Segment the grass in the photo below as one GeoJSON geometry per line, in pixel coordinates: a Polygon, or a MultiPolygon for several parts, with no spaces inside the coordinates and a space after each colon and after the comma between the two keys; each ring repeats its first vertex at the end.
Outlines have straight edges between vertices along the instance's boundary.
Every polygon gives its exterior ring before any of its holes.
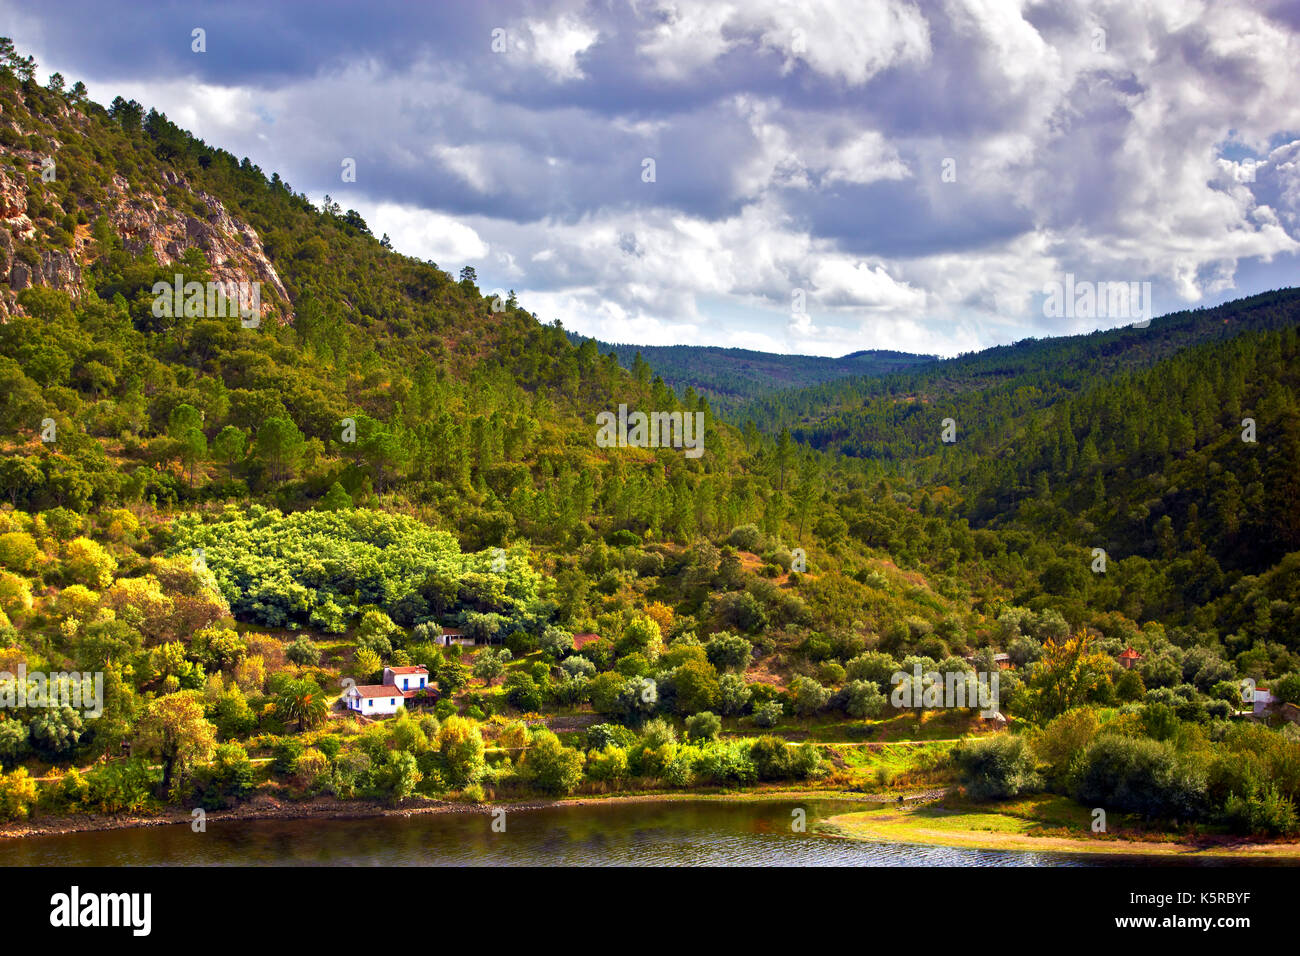
{"type": "Polygon", "coordinates": [[[1114,813],[1109,821],[1109,832],[1095,833],[1091,830],[1092,811],[1061,796],[1041,794],[1001,803],[977,805],[957,800],[911,807],[886,806],[834,816],[821,825],[827,835],[867,841],[935,845],[973,849],[1078,853],[1116,856],[1155,855],[1218,859],[1284,859],[1300,861],[1300,842],[1270,843],[1230,838],[1215,834],[1193,836],[1143,829],[1138,821],[1114,813]]]}

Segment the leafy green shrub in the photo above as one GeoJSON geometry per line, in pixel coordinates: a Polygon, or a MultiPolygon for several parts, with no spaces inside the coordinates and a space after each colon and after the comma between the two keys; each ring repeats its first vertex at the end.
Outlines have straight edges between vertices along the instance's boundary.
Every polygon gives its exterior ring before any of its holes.
{"type": "Polygon", "coordinates": [[[952,756],[962,775],[962,782],[970,796],[977,800],[1003,799],[1040,790],[1042,782],[1035,770],[1034,755],[1023,737],[1000,734],[987,738],[966,740],[953,749],[952,756]]]}
{"type": "Polygon", "coordinates": [[[721,719],[709,711],[702,711],[687,718],[685,723],[687,736],[692,742],[715,740],[721,730],[721,719]]]}
{"type": "Polygon", "coordinates": [[[780,721],[784,713],[784,708],[780,701],[774,700],[755,705],[753,712],[754,723],[760,727],[773,727],[780,721]]]}

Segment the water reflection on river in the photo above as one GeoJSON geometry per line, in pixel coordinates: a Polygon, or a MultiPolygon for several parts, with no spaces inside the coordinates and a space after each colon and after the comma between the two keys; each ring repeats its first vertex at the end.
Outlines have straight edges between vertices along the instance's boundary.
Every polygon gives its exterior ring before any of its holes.
{"type": "Polygon", "coordinates": [[[0,865],[252,865],[413,866],[616,865],[809,866],[834,865],[917,866],[1096,865],[1104,861],[1051,854],[985,851],[911,845],[862,843],[818,835],[816,821],[854,809],[853,805],[834,801],[789,802],[676,801],[664,803],[612,803],[507,812],[504,832],[493,832],[491,812],[481,811],[343,820],[279,820],[210,822],[205,833],[194,833],[188,825],[115,830],[0,841],[0,865]],[[807,809],[807,832],[792,832],[792,809],[807,809]]]}

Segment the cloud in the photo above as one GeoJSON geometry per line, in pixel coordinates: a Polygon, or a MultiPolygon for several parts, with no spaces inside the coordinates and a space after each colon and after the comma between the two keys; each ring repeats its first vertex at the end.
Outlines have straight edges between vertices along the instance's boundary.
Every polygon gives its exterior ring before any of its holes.
{"type": "Polygon", "coordinates": [[[1025,336],[1089,330],[1042,315],[1041,288],[1069,272],[1092,281],[1151,281],[1158,312],[1291,283],[1300,243],[1300,23],[1287,3],[1051,0],[1023,5],[977,0],[637,1],[527,0],[456,7],[379,2],[360,16],[354,4],[322,0],[308,17],[287,6],[234,1],[195,18],[171,3],[130,5],[106,19],[95,5],[69,0],[56,15],[0,2],[16,42],[106,103],[119,93],[136,99],[314,196],[328,193],[405,251],[451,269],[474,264],[485,287],[512,287],[538,316],[621,341],[700,343],[817,351],[881,347],[948,354],[1025,336]],[[190,52],[189,30],[208,29],[208,55],[190,52]],[[357,160],[357,183],[339,180],[343,157],[357,160]],[[790,314],[795,289],[807,292],[807,312],[790,314]],[[655,160],[655,181],[641,178],[645,158],[655,160]],[[508,39],[504,52],[492,52],[497,29],[508,39]]]}

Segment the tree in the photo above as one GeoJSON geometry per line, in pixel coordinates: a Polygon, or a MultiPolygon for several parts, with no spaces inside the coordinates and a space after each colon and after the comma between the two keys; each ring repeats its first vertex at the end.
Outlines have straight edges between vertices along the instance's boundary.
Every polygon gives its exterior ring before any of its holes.
{"type": "Polygon", "coordinates": [[[1039,722],[1044,722],[1072,708],[1092,701],[1101,689],[1110,685],[1109,673],[1114,664],[1106,654],[1092,652],[1089,638],[1084,633],[1060,642],[1050,639],[1045,643],[1043,658],[1035,667],[1027,684],[1030,694],[1029,715],[1039,722]]]}
{"type": "Polygon", "coordinates": [[[32,574],[41,552],[32,536],[25,532],[14,531],[0,535],[0,565],[11,571],[21,574],[32,574]]]}
{"type": "Polygon", "coordinates": [[[273,480],[284,480],[291,476],[302,456],[305,448],[305,438],[292,420],[280,418],[270,418],[258,429],[255,445],[256,453],[267,466],[273,480]]]}
{"type": "Polygon", "coordinates": [[[724,674],[719,676],[719,686],[718,705],[723,715],[730,716],[738,715],[744,712],[752,697],[752,693],[743,678],[735,674],[724,674]]]}
{"type": "Polygon", "coordinates": [[[554,660],[558,660],[572,653],[574,649],[573,635],[569,632],[555,626],[549,626],[544,630],[539,642],[540,650],[554,660]]]}
{"type": "Polygon", "coordinates": [[[307,729],[320,723],[326,717],[328,710],[324,692],[313,680],[305,679],[287,681],[276,699],[276,711],[288,722],[296,722],[300,729],[307,729]]]}
{"type": "Polygon", "coordinates": [[[383,661],[377,653],[369,648],[358,648],[354,658],[354,668],[360,679],[365,680],[374,679],[383,667],[383,661]]]}
{"type": "Polygon", "coordinates": [[[0,718],[0,769],[6,767],[12,767],[26,757],[29,751],[29,733],[27,725],[16,719],[0,718]]]}
{"type": "Polygon", "coordinates": [[[1272,694],[1278,701],[1300,705],[1300,671],[1295,671],[1275,680],[1272,689],[1272,694]]]}
{"type": "Polygon", "coordinates": [[[198,463],[208,455],[208,442],[202,430],[202,419],[198,411],[188,404],[182,404],[173,409],[169,417],[168,436],[176,442],[181,461],[188,474],[189,486],[193,487],[195,470],[198,463]]]}
{"type": "Polygon", "coordinates": [[[775,726],[783,716],[784,710],[782,703],[778,700],[771,700],[760,704],[756,704],[753,711],[754,722],[757,726],[766,728],[775,726]]]}
{"type": "Polygon", "coordinates": [[[326,495],[321,499],[320,508],[325,511],[337,511],[351,509],[354,504],[351,497],[339,482],[335,481],[331,485],[326,495]]]}
{"type": "Polygon", "coordinates": [[[475,722],[453,714],[441,724],[436,739],[436,746],[446,771],[448,784],[456,788],[464,788],[477,784],[485,769],[484,746],[480,730],[475,722]]]}
{"type": "Polygon", "coordinates": [[[676,707],[679,713],[690,714],[713,709],[717,707],[720,692],[720,687],[716,671],[712,665],[706,662],[697,660],[685,662],[673,672],[673,681],[676,691],[676,707]]]}
{"type": "Polygon", "coordinates": [[[303,666],[314,665],[320,661],[320,649],[308,636],[304,635],[296,639],[286,650],[286,657],[292,662],[303,666]]]}
{"type": "Polygon", "coordinates": [[[67,707],[43,709],[30,723],[29,732],[32,745],[43,754],[54,759],[68,757],[81,741],[84,725],[81,714],[67,707]]]}
{"type": "Polygon", "coordinates": [[[202,696],[192,691],[182,691],[157,698],[149,703],[138,728],[139,743],[148,753],[161,759],[163,767],[161,791],[170,796],[178,795],[185,778],[194,767],[211,759],[216,746],[216,727],[205,718],[202,696]]]}
{"type": "Polygon", "coordinates": [[[232,468],[244,458],[247,447],[247,435],[243,430],[232,425],[226,425],[212,442],[212,452],[216,458],[232,468]]]}
{"type": "Polygon", "coordinates": [[[705,645],[708,659],[719,671],[728,670],[742,672],[748,668],[752,657],[753,646],[751,642],[741,636],[723,632],[713,636],[705,645]]]}
{"type": "Polygon", "coordinates": [[[512,659],[512,655],[509,649],[503,647],[498,649],[489,647],[481,650],[475,655],[472,667],[472,672],[475,677],[481,679],[490,687],[504,672],[506,663],[512,659]]]}
{"type": "Polygon", "coordinates": [[[111,584],[118,565],[116,559],[94,540],[79,536],[68,545],[65,566],[69,575],[74,581],[94,590],[100,590],[111,584]]]}
{"type": "Polygon", "coordinates": [[[863,653],[852,658],[845,664],[846,676],[851,680],[865,680],[876,684],[881,691],[886,691],[892,686],[892,675],[901,669],[899,663],[892,655],[877,651],[863,653]]]}
{"type": "Polygon", "coordinates": [[[556,735],[548,729],[538,729],[534,734],[520,766],[520,772],[525,781],[537,789],[547,793],[565,795],[571,793],[581,781],[584,762],[582,752],[563,746],[556,735]]]}
{"type": "Polygon", "coordinates": [[[376,789],[395,804],[412,795],[423,776],[418,767],[417,759],[412,753],[401,750],[395,750],[388,753],[385,764],[376,775],[376,789]]]}

